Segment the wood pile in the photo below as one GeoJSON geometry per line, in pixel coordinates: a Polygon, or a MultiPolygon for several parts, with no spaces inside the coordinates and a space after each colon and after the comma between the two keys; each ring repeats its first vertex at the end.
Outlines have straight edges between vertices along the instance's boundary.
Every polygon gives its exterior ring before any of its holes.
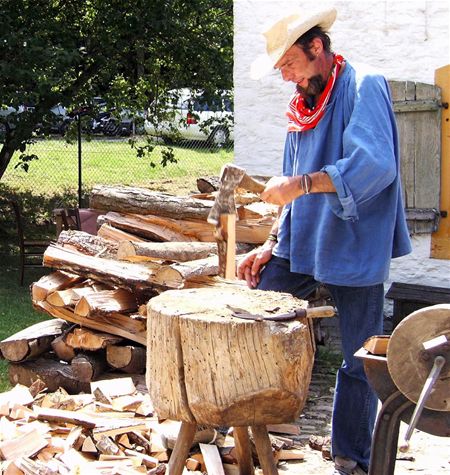
{"type": "MultiPolygon", "coordinates": [[[[225,280],[218,277],[218,259],[213,226],[206,221],[215,193],[203,193],[194,197],[180,197],[139,188],[98,186],[91,191],[90,208],[103,213],[98,219],[99,230],[96,236],[80,231],[63,231],[56,242],[47,248],[42,264],[55,270],[33,284],[31,290],[32,303],[36,309],[55,319],[32,326],[0,342],[0,355],[9,362],[9,374],[11,383],[29,385],[39,377],[52,392],[62,387],[72,394],[89,389],[89,383],[109,372],[121,372],[125,375],[145,373],[146,333],[146,303],[153,297],[167,290],[197,287],[242,286],[241,282],[225,280]]],[[[237,224],[238,251],[246,251],[265,240],[276,213],[276,209],[261,202],[255,197],[243,191],[237,194],[238,219],[237,224]]]]}
{"type": "MultiPolygon", "coordinates": [[[[153,413],[151,402],[144,386],[140,382],[129,377],[99,381],[90,384],[90,390],[84,394],[70,395],[62,389],[48,393],[42,380],[36,380],[29,388],[18,384],[10,391],[0,394],[0,472],[6,475],[31,474],[53,475],[78,474],[84,475],[101,474],[163,474],[167,472],[167,463],[180,429],[180,422],[168,420],[160,421],[153,413]]],[[[236,450],[231,428],[228,434],[219,432],[214,428],[202,427],[197,430],[185,466],[185,473],[240,474],[236,461],[236,450]]],[[[277,460],[301,460],[304,456],[288,437],[271,436],[273,454],[277,460]]],[[[291,428],[280,425],[279,429],[287,431],[291,428]]]]}

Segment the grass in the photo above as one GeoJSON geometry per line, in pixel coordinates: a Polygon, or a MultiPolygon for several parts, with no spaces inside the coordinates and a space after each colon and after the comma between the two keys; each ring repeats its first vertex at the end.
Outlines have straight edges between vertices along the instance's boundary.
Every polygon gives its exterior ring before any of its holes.
{"type": "MultiPolygon", "coordinates": [[[[49,271],[45,269],[26,269],[24,287],[19,286],[18,256],[3,254],[0,254],[1,259],[0,286],[0,341],[17,332],[26,328],[33,324],[48,318],[47,316],[34,310],[32,306],[30,297],[29,286],[32,282],[37,280],[43,275],[49,271]]],[[[8,363],[4,360],[0,360],[0,393],[11,388],[8,377],[8,363]]]]}
{"type": "MultiPolygon", "coordinates": [[[[198,177],[204,175],[217,175],[223,164],[233,160],[233,151],[224,149],[213,151],[198,143],[190,143],[172,148],[177,163],[169,163],[164,168],[160,163],[167,147],[157,144],[149,156],[138,158],[135,149],[131,148],[127,139],[118,139],[82,141],[82,176],[83,188],[86,192],[96,184],[117,184],[135,186],[147,186],[162,180],[175,179],[184,179],[188,177],[198,177]]],[[[77,144],[67,144],[63,139],[52,139],[41,139],[27,148],[27,153],[37,155],[39,159],[31,162],[27,172],[20,168],[14,168],[18,161],[18,155],[14,157],[2,180],[5,185],[13,186],[17,190],[40,190],[48,194],[61,193],[62,190],[78,190],[78,153],[77,144]]],[[[142,138],[137,144],[144,145],[142,138]]]]}

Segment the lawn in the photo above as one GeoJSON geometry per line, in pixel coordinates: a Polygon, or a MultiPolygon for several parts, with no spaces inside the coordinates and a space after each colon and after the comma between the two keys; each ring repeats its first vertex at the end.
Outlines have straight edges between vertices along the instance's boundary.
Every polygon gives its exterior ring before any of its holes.
{"type": "MultiPolygon", "coordinates": [[[[162,166],[161,161],[168,147],[157,144],[149,156],[137,157],[136,148],[132,148],[126,138],[119,139],[96,139],[91,141],[83,140],[81,149],[82,153],[82,176],[83,188],[86,192],[96,184],[117,184],[137,186],[151,185],[158,181],[185,178],[196,178],[200,176],[217,175],[223,164],[233,160],[233,149],[212,150],[198,142],[187,142],[172,149],[176,162],[162,166]]],[[[13,160],[3,178],[2,183],[13,187],[17,190],[33,190],[48,194],[54,194],[69,189],[78,190],[78,149],[76,143],[70,144],[61,139],[41,139],[29,147],[26,153],[38,155],[39,159],[31,162],[27,173],[21,168],[15,168],[18,162],[18,155],[13,160]]],[[[145,145],[144,139],[139,139],[136,144],[141,146],[145,145]]]]}
{"type": "MultiPolygon", "coordinates": [[[[0,255],[1,259],[0,284],[0,339],[2,340],[23,329],[33,324],[48,318],[47,316],[34,310],[31,302],[29,286],[32,282],[37,280],[43,275],[49,271],[45,269],[26,269],[24,287],[19,286],[18,256],[13,256],[2,253],[0,255]]],[[[8,377],[8,363],[4,360],[0,360],[0,392],[4,391],[10,388],[8,377]]]]}
{"type": "MultiPolygon", "coordinates": [[[[27,221],[26,228],[27,237],[55,238],[55,230],[51,210],[58,207],[77,206],[78,158],[77,144],[67,144],[62,139],[44,139],[29,148],[28,153],[35,153],[40,158],[30,163],[28,172],[14,166],[19,162],[15,157],[0,182],[0,340],[48,317],[32,309],[29,285],[47,273],[47,269],[27,269],[25,273],[25,286],[19,287],[17,238],[12,213],[6,201],[13,197],[20,201],[27,221]]],[[[177,163],[162,167],[159,163],[164,147],[158,144],[150,157],[138,158],[126,139],[86,141],[82,142],[82,174],[84,203],[88,204],[89,190],[96,184],[116,184],[148,187],[152,189],[181,195],[196,192],[196,177],[217,175],[223,164],[233,160],[233,150],[222,150],[212,151],[193,143],[173,148],[177,163]],[[156,167],[150,165],[152,160],[156,167]]],[[[7,363],[0,359],[0,392],[10,388],[7,373],[7,363]]]]}

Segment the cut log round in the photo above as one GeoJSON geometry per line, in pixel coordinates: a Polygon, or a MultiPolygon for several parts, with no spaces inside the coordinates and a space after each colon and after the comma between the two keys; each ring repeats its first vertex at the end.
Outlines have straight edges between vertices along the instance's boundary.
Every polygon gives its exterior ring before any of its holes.
{"type": "Polygon", "coordinates": [[[152,401],[159,417],[207,425],[230,426],[256,425],[294,421],[303,407],[309,386],[313,361],[313,351],[309,326],[306,319],[286,322],[252,321],[234,317],[233,313],[244,310],[262,317],[291,311],[296,308],[306,307],[307,303],[284,293],[258,291],[240,287],[223,289],[208,288],[168,291],[150,300],[148,304],[147,341],[147,383],[152,401]]]}
{"type": "Polygon", "coordinates": [[[95,236],[86,232],[73,230],[68,230],[60,232],[57,242],[58,245],[71,247],[84,254],[107,258],[115,258],[117,251],[118,245],[116,242],[110,241],[99,236],[95,236]]]}

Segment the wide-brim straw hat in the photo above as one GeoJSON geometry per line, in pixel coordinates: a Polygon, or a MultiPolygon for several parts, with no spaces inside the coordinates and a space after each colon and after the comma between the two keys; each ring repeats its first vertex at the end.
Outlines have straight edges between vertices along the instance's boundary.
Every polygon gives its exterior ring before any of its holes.
{"type": "Polygon", "coordinates": [[[324,31],[328,31],[336,19],[337,13],[336,9],[332,8],[314,11],[296,10],[278,21],[262,33],[266,41],[266,54],[260,55],[251,65],[250,75],[252,79],[259,79],[272,71],[275,65],[299,37],[315,26],[320,26],[324,31]]]}

